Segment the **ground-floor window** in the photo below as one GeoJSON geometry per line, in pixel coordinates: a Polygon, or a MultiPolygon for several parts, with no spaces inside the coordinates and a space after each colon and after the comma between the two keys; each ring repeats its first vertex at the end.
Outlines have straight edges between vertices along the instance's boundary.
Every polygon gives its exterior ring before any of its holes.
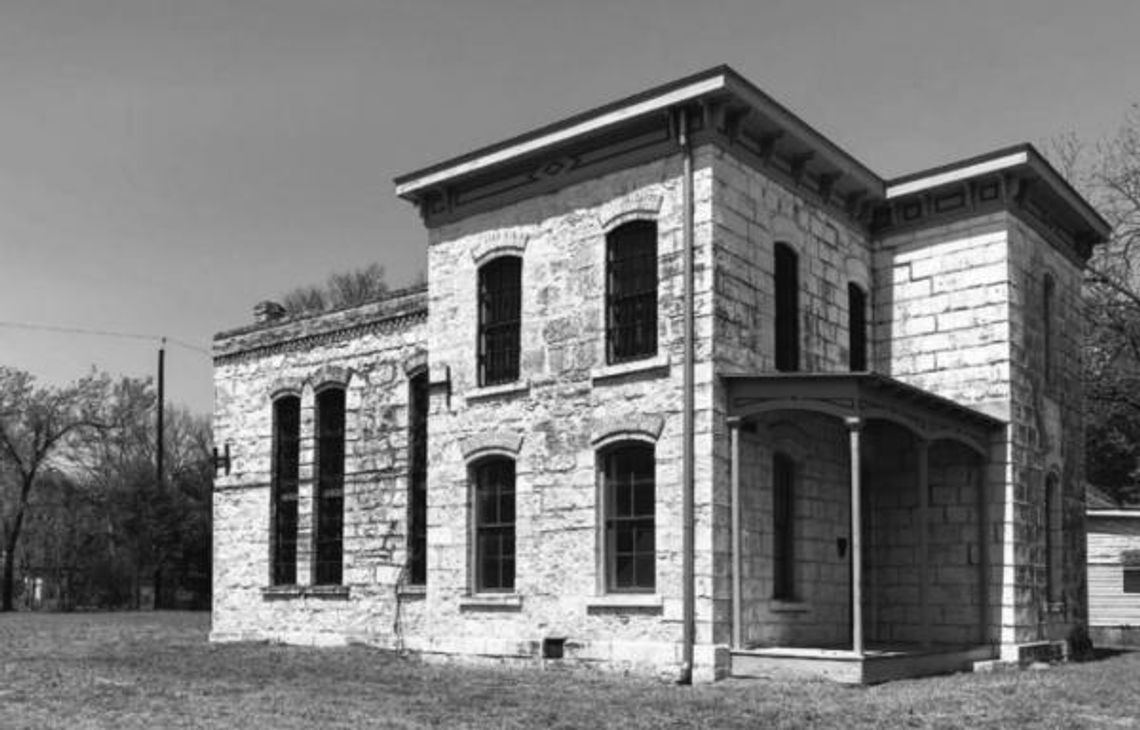
{"type": "Polygon", "coordinates": [[[505,457],[489,457],[478,462],[473,468],[474,587],[477,592],[513,591],[515,582],[515,461],[505,457]]]}
{"type": "Polygon", "coordinates": [[[772,470],[773,526],[773,589],[772,598],[780,600],[795,600],[795,555],[794,544],[795,536],[794,521],[795,499],[795,462],[787,455],[777,452],[773,455],[772,470]]]}
{"type": "Polygon", "coordinates": [[[653,446],[641,443],[615,445],[601,454],[601,471],[605,512],[605,570],[607,591],[653,591],[655,587],[656,546],[655,541],[655,452],[653,446]]]}

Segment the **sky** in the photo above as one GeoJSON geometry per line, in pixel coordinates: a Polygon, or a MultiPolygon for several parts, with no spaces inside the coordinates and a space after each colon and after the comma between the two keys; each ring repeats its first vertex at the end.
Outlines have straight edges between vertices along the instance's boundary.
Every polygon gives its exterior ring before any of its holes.
{"type": "Polygon", "coordinates": [[[212,411],[210,343],[214,333],[251,322],[253,304],[336,273],[380,262],[393,287],[408,283],[424,268],[427,234],[412,206],[394,197],[393,177],[677,78],[726,62],[872,169],[888,178],[1024,141],[1040,143],[1070,131],[1089,143],[1114,131],[1140,96],[1140,3],[1133,0],[699,0],[0,0],[0,364],[26,369],[47,383],[65,383],[96,367],[116,375],[145,376],[155,372],[159,336],[167,336],[166,397],[199,413],[212,411]]]}

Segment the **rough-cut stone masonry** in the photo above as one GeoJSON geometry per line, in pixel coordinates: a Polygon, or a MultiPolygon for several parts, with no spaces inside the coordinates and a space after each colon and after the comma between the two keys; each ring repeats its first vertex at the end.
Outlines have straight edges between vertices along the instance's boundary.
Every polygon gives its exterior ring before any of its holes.
{"type": "MultiPolygon", "coordinates": [[[[430,540],[428,605],[434,634],[418,648],[441,653],[466,653],[469,641],[480,641],[491,654],[526,655],[532,644],[546,637],[568,637],[568,656],[620,666],[641,664],[641,671],[673,671],[681,637],[681,547],[680,458],[682,354],[681,165],[677,155],[431,230],[429,257],[431,277],[429,345],[433,370],[448,373],[449,388],[434,390],[430,439],[430,540]],[[618,600],[604,596],[598,553],[597,444],[609,435],[634,429],[647,418],[654,422],[657,503],[657,593],[618,600]],[[516,604],[506,608],[465,599],[469,593],[467,461],[460,444],[490,432],[517,440],[516,604]],[[636,217],[656,221],[658,229],[658,357],[607,367],[604,354],[605,232],[636,217]],[[523,254],[522,348],[520,378],[514,385],[477,388],[474,352],[477,325],[476,270],[489,256],[506,250],[523,254]]],[[[696,372],[698,641],[711,643],[711,574],[709,507],[710,402],[712,166],[711,147],[697,150],[695,168],[696,329],[698,336],[696,372]]],[[[700,671],[712,677],[713,658],[699,657],[700,671]]]]}
{"type": "Polygon", "coordinates": [[[1011,165],[1001,175],[946,169],[888,185],[754,90],[718,72],[569,121],[407,176],[399,194],[418,204],[428,227],[428,288],[353,309],[283,322],[272,304],[259,305],[259,323],[217,336],[215,437],[235,459],[215,490],[215,592],[213,638],[335,643],[353,640],[466,661],[538,661],[550,640],[569,662],[666,677],[682,675],[683,242],[684,238],[682,128],[692,145],[695,336],[695,647],[693,679],[709,681],[728,672],[733,626],[732,478],[739,477],[741,637],[744,647],[843,647],[852,637],[850,594],[862,591],[863,632],[870,643],[999,646],[1003,658],[1017,658],[1025,645],[1061,639],[1086,620],[1080,406],[1080,264],[1099,228],[1025,150],[1005,151],[985,163],[1011,165]],[[654,446],[655,591],[607,594],[599,452],[627,440],[654,446]],[[657,224],[657,355],[615,366],[605,361],[606,233],[639,219],[657,224]],[[344,585],[313,586],[314,391],[329,381],[347,388],[344,585]],[[479,594],[474,588],[471,469],[488,455],[515,462],[514,591],[479,594]],[[301,397],[298,585],[270,587],[272,401],[283,392],[301,397]],[[521,347],[518,381],[481,388],[477,375],[479,268],[503,255],[521,259],[521,347]],[[407,585],[409,376],[428,372],[427,586],[407,585]],[[798,255],[799,369],[812,377],[775,379],[775,244],[788,244],[798,255]],[[792,458],[795,582],[793,600],[774,599],[773,455],[792,458]],[[868,293],[869,366],[883,376],[825,377],[849,370],[849,283],[868,293]],[[780,394],[773,407],[734,403],[742,375],[761,385],[821,390],[780,394]],[[1060,484],[1064,543],[1051,554],[1044,492],[1051,476],[1060,484]],[[852,586],[852,482],[862,489],[862,585],[852,586]],[[867,411],[860,396],[826,396],[828,384],[867,386],[867,411]],[[1048,330],[1043,294],[1047,274],[1054,284],[1048,330]],[[729,430],[740,438],[735,473],[729,430]]]}
{"type": "MultiPolygon", "coordinates": [[[[295,643],[342,643],[349,637],[391,641],[398,603],[394,600],[405,561],[408,369],[423,366],[425,350],[426,296],[422,291],[397,296],[373,305],[288,322],[250,327],[219,335],[215,344],[215,440],[229,445],[233,461],[230,473],[215,477],[214,510],[214,597],[212,638],[219,640],[268,638],[295,643]],[[313,475],[313,390],[328,381],[346,384],[345,555],[344,592],[311,587],[313,475]],[[270,587],[270,471],[272,440],[272,398],[284,392],[300,394],[302,411],[299,508],[298,589],[271,592],[270,587]]],[[[418,624],[419,604],[405,605],[400,619],[409,632],[418,624]]]]}

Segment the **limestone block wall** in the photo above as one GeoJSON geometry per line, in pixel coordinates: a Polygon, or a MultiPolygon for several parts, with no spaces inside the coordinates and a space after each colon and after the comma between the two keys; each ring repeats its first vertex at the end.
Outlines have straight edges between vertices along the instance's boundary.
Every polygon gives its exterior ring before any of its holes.
{"type": "MultiPolygon", "coordinates": [[[[568,658],[675,671],[680,657],[682,598],[681,563],[681,468],[683,319],[681,157],[673,156],[443,225],[430,231],[428,343],[434,380],[447,386],[433,386],[429,452],[429,548],[427,605],[432,631],[412,647],[440,653],[533,656],[537,643],[548,637],[565,638],[568,658]],[[598,446],[625,433],[656,444],[656,593],[608,600],[601,571],[598,446]],[[648,360],[607,367],[605,357],[605,232],[635,218],[658,222],[658,356],[648,360]],[[479,454],[509,454],[516,463],[516,571],[514,595],[499,599],[472,595],[468,467],[479,454]],[[522,257],[521,354],[518,383],[478,388],[476,356],[478,266],[501,252],[522,257]]],[[[712,638],[711,472],[712,166],[711,147],[695,151],[696,363],[696,506],[697,642],[707,646],[712,638]]],[[[713,671],[711,655],[698,646],[697,675],[713,671]]]]}
{"type": "Polygon", "coordinates": [[[986,520],[1002,549],[990,553],[988,593],[1001,609],[1001,642],[1007,649],[1019,643],[1062,637],[1068,626],[1084,615],[1082,551],[1081,433],[1079,409],[1080,269],[1026,223],[1006,211],[885,236],[875,247],[874,335],[876,368],[896,378],[1011,422],[1004,435],[993,440],[986,470],[986,520]],[[1065,602],[1051,605],[1045,596],[1044,484],[1047,473],[1058,473],[1064,482],[1065,602]],[[1053,341],[1056,378],[1045,388],[1041,284],[1047,271],[1055,281],[1053,341]]]}
{"type": "Polygon", "coordinates": [[[790,412],[768,415],[754,428],[741,433],[742,615],[744,643],[749,646],[836,646],[850,639],[850,553],[839,556],[836,539],[850,534],[850,501],[847,489],[849,472],[847,429],[836,419],[805,412],[790,412]],[[772,455],[777,451],[791,457],[794,463],[794,600],[774,600],[772,455]]]}
{"type": "MultiPolygon", "coordinates": [[[[853,282],[872,294],[872,263],[869,237],[863,229],[838,213],[806,197],[720,148],[715,152],[713,221],[715,306],[714,313],[714,359],[717,374],[771,373],[775,371],[774,292],[774,245],[787,242],[799,256],[801,370],[808,372],[839,372],[848,371],[848,283],[853,282]]],[[[718,389],[714,403],[713,431],[714,549],[718,565],[726,566],[716,577],[716,641],[729,642],[731,634],[731,597],[730,460],[723,393],[718,389]]],[[[847,476],[840,476],[840,484],[847,484],[847,476]]]]}
{"type": "Polygon", "coordinates": [[[215,341],[215,438],[218,445],[229,444],[233,461],[230,473],[216,475],[214,497],[214,571],[213,640],[270,639],[301,643],[340,643],[351,637],[392,645],[399,642],[398,632],[418,632],[424,613],[416,601],[402,607],[400,624],[394,632],[398,591],[406,558],[407,497],[408,371],[426,364],[426,298],[422,291],[401,295],[380,303],[306,319],[248,327],[220,335],[215,341]],[[313,518],[314,388],[328,381],[346,383],[346,439],[343,591],[311,589],[313,518]],[[297,588],[266,591],[270,584],[270,490],[272,447],[272,397],[283,390],[301,395],[301,427],[297,588]]]}
{"type": "Polygon", "coordinates": [[[1011,430],[1011,461],[1015,486],[1012,509],[1018,545],[1016,603],[1020,607],[1015,622],[1020,640],[1064,639],[1075,624],[1087,622],[1087,591],[1085,579],[1085,526],[1081,354],[1084,326],[1081,268],[1021,219],[1011,217],[1009,233],[1012,355],[1011,368],[1013,426],[1011,430]],[[1048,596],[1046,485],[1051,474],[1059,478],[1061,491],[1061,521],[1064,532],[1061,554],[1061,588],[1058,595],[1048,596]],[[1044,292],[1046,275],[1053,280],[1052,324],[1047,338],[1045,331],[1044,292]],[[1051,377],[1046,374],[1046,349],[1053,360],[1051,377]]]}

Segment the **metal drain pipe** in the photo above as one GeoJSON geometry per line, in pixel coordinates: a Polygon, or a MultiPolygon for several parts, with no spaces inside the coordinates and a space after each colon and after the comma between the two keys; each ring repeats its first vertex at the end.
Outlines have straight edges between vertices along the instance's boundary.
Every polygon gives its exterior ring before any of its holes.
{"type": "Polygon", "coordinates": [[[695,636],[694,505],[694,364],[695,355],[694,334],[693,172],[693,157],[686,110],[682,108],[678,115],[678,140],[682,150],[683,169],[682,176],[682,195],[683,217],[682,230],[684,293],[683,440],[682,456],[683,622],[681,684],[692,684],[695,636]]]}

